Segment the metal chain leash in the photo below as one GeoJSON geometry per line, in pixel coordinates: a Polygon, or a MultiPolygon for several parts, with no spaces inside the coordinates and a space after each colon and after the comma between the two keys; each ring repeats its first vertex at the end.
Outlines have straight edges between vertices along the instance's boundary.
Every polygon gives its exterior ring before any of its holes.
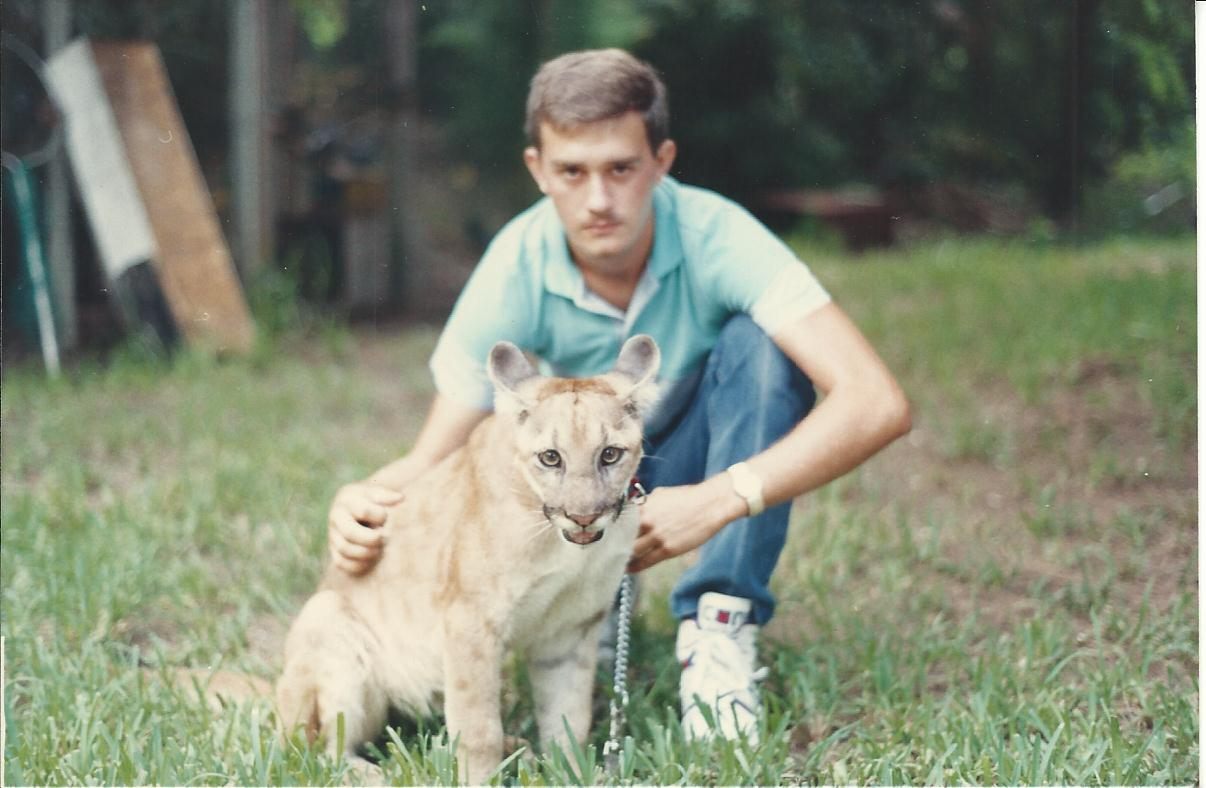
{"type": "Polygon", "coordinates": [[[610,724],[609,737],[603,749],[604,763],[607,773],[614,776],[619,772],[619,754],[621,747],[620,737],[625,720],[625,712],[629,699],[627,688],[627,675],[629,651],[629,638],[633,599],[633,575],[625,574],[620,587],[619,599],[617,635],[613,676],[613,696],[610,703],[610,724]]]}
{"type": "MultiPolygon", "coordinates": [[[[609,737],[603,748],[605,771],[614,778],[619,772],[620,737],[625,721],[625,714],[629,699],[627,688],[627,676],[630,642],[630,630],[632,610],[634,603],[634,576],[626,573],[623,577],[619,591],[619,605],[617,613],[617,632],[613,670],[613,693],[610,705],[610,724],[609,737]]],[[[638,506],[645,504],[648,493],[638,479],[634,476],[630,483],[628,500],[638,506]]]]}

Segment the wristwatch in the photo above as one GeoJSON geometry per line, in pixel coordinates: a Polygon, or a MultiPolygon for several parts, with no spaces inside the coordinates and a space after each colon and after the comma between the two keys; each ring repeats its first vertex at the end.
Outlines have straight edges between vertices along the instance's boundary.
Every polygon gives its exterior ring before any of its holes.
{"type": "Polygon", "coordinates": [[[761,478],[744,462],[738,462],[727,469],[735,492],[746,501],[749,511],[749,516],[755,516],[764,511],[763,487],[761,478]]]}

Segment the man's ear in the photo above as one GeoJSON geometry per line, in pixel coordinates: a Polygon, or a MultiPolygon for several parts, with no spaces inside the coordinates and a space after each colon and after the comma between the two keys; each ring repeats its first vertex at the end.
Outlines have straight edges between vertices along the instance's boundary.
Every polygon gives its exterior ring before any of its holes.
{"type": "Polygon", "coordinates": [[[547,185],[541,165],[542,163],[540,151],[536,146],[530,146],[524,149],[523,157],[524,161],[531,176],[542,193],[547,194],[547,185]]]}
{"type": "Polygon", "coordinates": [[[666,139],[659,145],[658,149],[655,153],[655,158],[661,175],[664,176],[668,174],[674,162],[677,152],[677,146],[673,139],[666,139]]]}

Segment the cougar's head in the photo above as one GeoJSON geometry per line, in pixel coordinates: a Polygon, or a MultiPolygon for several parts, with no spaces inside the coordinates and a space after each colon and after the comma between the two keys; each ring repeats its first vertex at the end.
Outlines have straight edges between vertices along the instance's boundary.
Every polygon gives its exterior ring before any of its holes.
{"type": "Polygon", "coordinates": [[[640,334],[626,341],[612,371],[599,377],[576,379],[542,377],[517,346],[503,341],[493,346],[486,369],[495,387],[496,413],[514,427],[514,458],[521,476],[538,498],[544,517],[571,543],[585,546],[601,540],[608,526],[614,524],[628,503],[628,490],[642,456],[642,420],[657,398],[656,376],[661,354],[652,338],[640,334]]]}

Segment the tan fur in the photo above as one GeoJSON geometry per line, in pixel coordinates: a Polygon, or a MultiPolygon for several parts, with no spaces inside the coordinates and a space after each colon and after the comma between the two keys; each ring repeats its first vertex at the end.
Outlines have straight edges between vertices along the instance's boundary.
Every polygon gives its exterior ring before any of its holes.
{"type": "Polygon", "coordinates": [[[213,710],[220,711],[227,705],[270,696],[273,690],[272,685],[265,679],[244,673],[223,670],[213,671],[205,669],[177,669],[171,673],[172,684],[179,689],[188,692],[197,691],[213,710]]]}
{"type": "Polygon", "coordinates": [[[581,379],[552,378],[546,381],[541,385],[538,391],[538,396],[547,397],[559,393],[570,393],[587,392],[608,395],[614,395],[615,391],[607,382],[597,378],[581,379]]]}
{"type": "Polygon", "coordinates": [[[355,578],[330,567],[317,593],[305,605],[287,637],[284,672],[277,686],[278,711],[289,730],[302,725],[311,741],[319,739],[336,755],[335,728],[340,714],[344,719],[343,753],[353,758],[357,747],[380,733],[389,706],[420,716],[432,712],[441,694],[450,737],[457,740],[461,779],[474,783],[485,781],[503,756],[500,696],[503,658],[510,648],[527,655],[542,742],[565,741],[565,724],[581,743],[588,734],[599,628],[616,590],[636,535],[638,514],[625,495],[642,453],[640,414],[649,404],[659,355],[651,339],[640,337],[626,343],[616,370],[606,377],[575,382],[537,377],[513,346],[494,348],[490,370],[503,407],[480,424],[463,447],[407,487],[405,500],[392,510],[385,525],[386,547],[382,559],[369,574],[355,578]],[[561,468],[546,468],[539,456],[550,449],[560,453],[561,468]],[[622,449],[621,458],[609,466],[600,460],[606,447],[622,449]],[[571,543],[562,532],[585,539],[601,529],[603,538],[589,544],[571,543]]]}

